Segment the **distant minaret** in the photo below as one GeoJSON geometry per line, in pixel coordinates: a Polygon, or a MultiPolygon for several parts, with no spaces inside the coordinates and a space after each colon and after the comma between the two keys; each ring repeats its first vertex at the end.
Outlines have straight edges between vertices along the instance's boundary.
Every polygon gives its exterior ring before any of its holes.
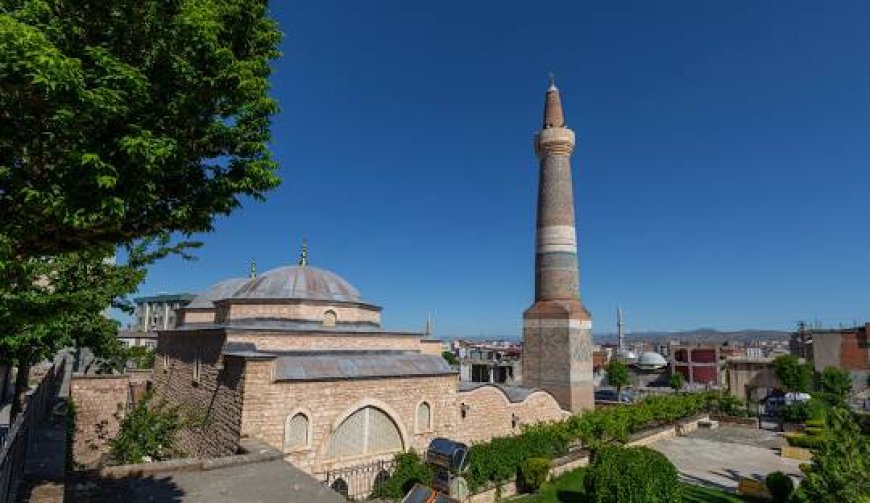
{"type": "Polygon", "coordinates": [[[591,315],[580,302],[576,234],[570,158],[575,146],[575,133],[566,127],[559,92],[551,76],[546,95],[542,129],[535,136],[535,149],[539,162],[539,168],[535,268],[535,302],[524,314],[523,349],[523,384],[528,387],[542,388],[553,394],[563,408],[573,412],[593,409],[591,315]]]}
{"type": "Polygon", "coordinates": [[[256,263],[255,259],[251,259],[250,265],[249,276],[251,278],[256,278],[257,275],[256,270],[256,263]]]}
{"type": "Polygon", "coordinates": [[[624,329],[623,312],[621,306],[619,306],[617,312],[618,338],[618,349],[621,354],[625,350],[624,337],[624,329]]]}
{"type": "Polygon", "coordinates": [[[298,265],[303,267],[308,265],[308,251],[307,244],[306,240],[303,240],[302,245],[300,257],[298,265]]]}
{"type": "Polygon", "coordinates": [[[433,321],[432,316],[430,311],[428,314],[427,312],[427,317],[424,330],[424,335],[428,337],[432,335],[433,333],[433,321]]]}

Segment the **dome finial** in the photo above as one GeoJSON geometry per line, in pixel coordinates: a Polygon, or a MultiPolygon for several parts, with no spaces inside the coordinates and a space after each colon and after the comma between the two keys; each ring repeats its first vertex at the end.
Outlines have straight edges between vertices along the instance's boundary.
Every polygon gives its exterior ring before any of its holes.
{"type": "Polygon", "coordinates": [[[307,243],[305,239],[303,239],[300,257],[298,265],[303,267],[308,265],[308,252],[307,243]]]}
{"type": "Polygon", "coordinates": [[[250,266],[249,275],[250,278],[256,278],[257,274],[256,269],[256,263],[255,259],[252,258],[250,262],[250,266]]]}

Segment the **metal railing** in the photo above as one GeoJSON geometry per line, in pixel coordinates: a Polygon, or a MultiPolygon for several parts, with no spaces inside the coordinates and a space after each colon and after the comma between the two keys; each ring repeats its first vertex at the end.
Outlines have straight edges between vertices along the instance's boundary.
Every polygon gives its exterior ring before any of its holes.
{"type": "Polygon", "coordinates": [[[350,501],[364,500],[389,480],[395,468],[395,464],[393,459],[370,462],[331,470],[318,474],[318,478],[322,480],[324,485],[341,494],[350,501]]]}
{"type": "Polygon", "coordinates": [[[36,389],[28,397],[24,411],[17,416],[0,443],[0,503],[10,503],[15,501],[16,492],[23,476],[28,451],[36,434],[37,427],[50,409],[57,393],[58,377],[63,380],[66,358],[61,358],[48,371],[36,389]]]}

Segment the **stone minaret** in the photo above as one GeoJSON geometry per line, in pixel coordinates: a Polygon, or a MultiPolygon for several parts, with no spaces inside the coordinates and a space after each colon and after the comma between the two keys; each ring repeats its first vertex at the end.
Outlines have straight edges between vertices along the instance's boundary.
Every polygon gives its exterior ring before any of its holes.
{"type": "Polygon", "coordinates": [[[540,163],[537,214],[535,272],[535,302],[524,314],[522,371],[524,386],[548,390],[564,409],[574,412],[593,409],[591,316],[580,301],[576,235],[570,157],[575,145],[575,133],[566,127],[559,92],[552,80],[546,94],[543,125],[535,138],[535,150],[540,163]]]}

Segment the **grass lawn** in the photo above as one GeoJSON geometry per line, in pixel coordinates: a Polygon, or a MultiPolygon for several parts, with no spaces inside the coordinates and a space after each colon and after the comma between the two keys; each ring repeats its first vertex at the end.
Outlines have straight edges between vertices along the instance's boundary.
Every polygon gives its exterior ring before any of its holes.
{"type": "MultiPolygon", "coordinates": [[[[521,496],[511,500],[516,502],[527,503],[582,503],[586,501],[583,488],[583,481],[585,473],[585,469],[579,469],[567,473],[543,486],[538,494],[521,496]]],[[[682,484],[683,490],[683,501],[687,503],[745,503],[752,500],[744,499],[737,495],[718,490],[687,484],[682,484]]]]}

